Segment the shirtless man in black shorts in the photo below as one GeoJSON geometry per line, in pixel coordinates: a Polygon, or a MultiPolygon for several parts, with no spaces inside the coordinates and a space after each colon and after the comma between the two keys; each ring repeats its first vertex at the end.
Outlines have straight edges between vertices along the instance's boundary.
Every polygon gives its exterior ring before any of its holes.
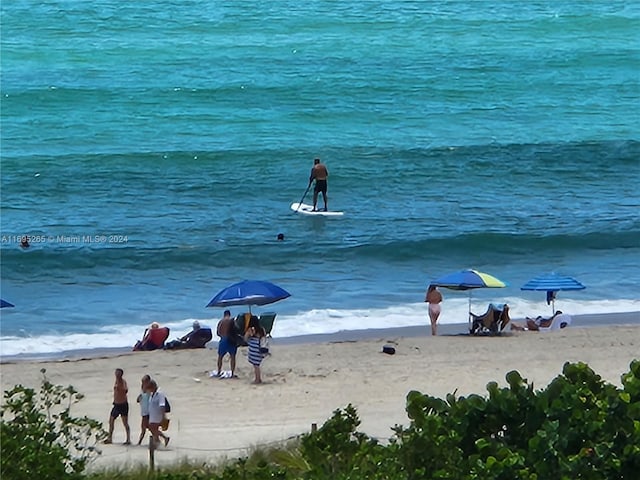
{"type": "Polygon", "coordinates": [[[128,416],[129,408],[127,396],[128,390],[127,383],[123,377],[123,370],[118,367],[115,371],[115,383],[113,388],[114,392],[113,399],[113,407],[110,413],[109,420],[109,431],[108,436],[104,443],[112,443],[112,439],[114,428],[115,419],[120,415],[126,432],[126,438],[125,445],[130,445],[130,428],[128,422],[128,416]]]}
{"type": "Polygon", "coordinates": [[[329,174],[326,166],[320,162],[319,157],[314,160],[314,165],[312,168],[309,182],[309,186],[315,179],[315,184],[313,198],[313,211],[317,211],[317,207],[318,193],[322,192],[324,203],[324,211],[328,211],[327,194],[327,179],[329,174]]]}

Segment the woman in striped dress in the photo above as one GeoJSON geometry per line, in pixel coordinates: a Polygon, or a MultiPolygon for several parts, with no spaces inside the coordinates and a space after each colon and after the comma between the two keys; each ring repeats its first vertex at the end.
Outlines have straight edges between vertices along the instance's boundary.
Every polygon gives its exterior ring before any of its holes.
{"type": "Polygon", "coordinates": [[[260,325],[257,317],[252,317],[249,323],[249,326],[245,334],[245,339],[248,344],[248,362],[253,365],[255,377],[254,382],[256,384],[262,383],[261,376],[260,366],[263,359],[263,355],[260,349],[260,344],[261,340],[266,334],[264,330],[260,325]]]}

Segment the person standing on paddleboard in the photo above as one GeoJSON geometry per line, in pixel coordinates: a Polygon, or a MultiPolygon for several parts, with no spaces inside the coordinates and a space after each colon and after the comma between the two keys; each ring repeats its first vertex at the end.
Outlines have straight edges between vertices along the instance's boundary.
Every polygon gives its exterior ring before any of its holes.
{"type": "Polygon", "coordinates": [[[314,165],[312,168],[309,181],[309,187],[314,180],[315,180],[313,199],[313,211],[317,211],[317,206],[318,194],[322,192],[324,203],[324,212],[328,211],[327,192],[327,179],[329,174],[326,166],[322,163],[321,163],[319,158],[314,158],[314,165]]]}

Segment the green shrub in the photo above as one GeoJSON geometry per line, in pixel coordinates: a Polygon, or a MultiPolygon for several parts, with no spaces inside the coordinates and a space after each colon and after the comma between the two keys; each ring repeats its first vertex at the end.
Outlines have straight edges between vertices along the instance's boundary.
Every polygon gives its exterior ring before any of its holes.
{"type": "Polygon", "coordinates": [[[413,391],[407,395],[407,410],[411,423],[408,428],[396,427],[400,458],[408,473],[407,479],[447,478],[468,479],[513,479],[550,480],[579,478],[596,480],[637,478],[640,470],[640,361],[633,361],[629,372],[622,377],[623,390],[605,382],[584,363],[565,363],[562,374],[556,378],[543,390],[536,392],[518,372],[509,372],[506,377],[509,386],[501,389],[494,381],[487,385],[488,397],[473,395],[466,397],[447,396],[446,401],[413,391]]]}
{"type": "Polygon", "coordinates": [[[344,410],[336,410],[333,415],[317,432],[305,435],[301,439],[300,453],[309,466],[303,478],[313,479],[358,480],[369,480],[396,478],[401,467],[394,454],[395,445],[383,446],[376,440],[356,430],[360,423],[356,410],[352,405],[348,405],[344,410]]]}
{"type": "Polygon", "coordinates": [[[46,379],[45,369],[42,369],[43,381],[39,392],[19,385],[4,393],[4,402],[0,410],[1,466],[2,478],[17,480],[28,479],[53,480],[81,478],[88,461],[100,453],[96,446],[97,442],[106,436],[100,422],[84,417],[78,418],[71,415],[71,406],[84,398],[71,386],[65,387],[54,385],[46,379]]]}

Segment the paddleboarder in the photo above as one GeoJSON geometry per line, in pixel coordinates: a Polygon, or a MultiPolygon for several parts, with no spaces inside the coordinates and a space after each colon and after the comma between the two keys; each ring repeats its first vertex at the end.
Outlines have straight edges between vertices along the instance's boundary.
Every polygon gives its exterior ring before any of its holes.
{"type": "Polygon", "coordinates": [[[326,166],[321,162],[319,158],[315,158],[313,167],[312,168],[309,181],[309,187],[314,180],[315,180],[313,199],[313,212],[317,211],[317,205],[318,195],[321,191],[323,197],[324,205],[324,212],[328,211],[327,192],[327,179],[329,174],[326,166]]]}

